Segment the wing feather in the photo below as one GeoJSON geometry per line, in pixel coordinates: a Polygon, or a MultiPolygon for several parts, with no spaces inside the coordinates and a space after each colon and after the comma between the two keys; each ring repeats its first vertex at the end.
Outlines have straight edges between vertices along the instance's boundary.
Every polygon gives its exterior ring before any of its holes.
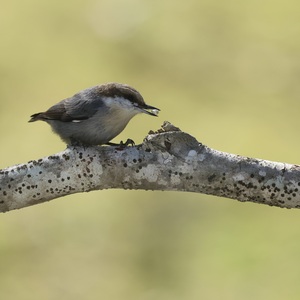
{"type": "Polygon", "coordinates": [[[78,121],[85,120],[93,116],[97,111],[105,106],[100,96],[92,95],[91,91],[86,90],[79,93],[70,98],[65,99],[51,107],[47,111],[42,113],[36,114],[32,116],[33,120],[31,121],[40,120],[58,120],[64,122],[74,122],[78,121]]]}

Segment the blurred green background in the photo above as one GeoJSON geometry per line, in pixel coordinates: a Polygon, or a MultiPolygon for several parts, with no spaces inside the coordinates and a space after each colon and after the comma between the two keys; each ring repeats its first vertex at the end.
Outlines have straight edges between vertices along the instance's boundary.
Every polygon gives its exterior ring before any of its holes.
{"type": "MultiPolygon", "coordinates": [[[[262,0],[244,1],[191,0],[183,1],[94,0],[76,1],[13,0],[1,2],[0,19],[1,50],[0,54],[0,104],[1,168],[39,158],[61,151],[66,147],[45,123],[27,123],[31,114],[42,110],[82,89],[105,82],[115,81],[130,84],[141,92],[147,103],[161,108],[159,119],[144,115],[134,118],[126,129],[115,141],[125,140],[129,137],[140,143],[150,129],[157,130],[164,120],[168,120],[212,148],[242,155],[299,164],[300,90],[300,2],[295,0],[275,1],[262,0]]],[[[275,208],[198,194],[184,193],[109,190],[74,195],[29,208],[2,214],[0,218],[0,299],[26,299],[124,299],[156,300],[183,299],[299,299],[300,289],[300,211],[275,208]]]]}

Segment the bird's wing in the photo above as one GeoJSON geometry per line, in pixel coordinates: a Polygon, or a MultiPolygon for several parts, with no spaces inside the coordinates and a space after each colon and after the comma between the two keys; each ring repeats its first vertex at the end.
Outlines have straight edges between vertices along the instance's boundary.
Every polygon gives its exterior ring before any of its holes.
{"type": "Polygon", "coordinates": [[[103,107],[101,99],[92,99],[92,100],[88,97],[83,97],[86,96],[81,94],[77,94],[72,97],[63,100],[50,108],[44,113],[43,112],[43,117],[49,120],[59,120],[65,122],[79,122],[83,120],[87,119],[93,116],[97,111],[103,107]]]}

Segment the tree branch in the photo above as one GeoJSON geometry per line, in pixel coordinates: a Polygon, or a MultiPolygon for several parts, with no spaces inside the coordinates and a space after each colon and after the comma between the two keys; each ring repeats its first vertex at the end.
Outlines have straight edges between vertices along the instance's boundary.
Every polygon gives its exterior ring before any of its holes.
{"type": "Polygon", "coordinates": [[[181,131],[166,121],[162,129],[155,133],[150,133],[145,139],[141,145],[123,148],[102,146],[92,147],[70,147],[60,153],[19,165],[14,166],[0,171],[0,213],[33,205],[74,193],[113,188],[153,190],[165,190],[193,192],[208,194],[246,201],[288,208],[300,208],[300,166],[283,163],[254,159],[217,151],[201,144],[193,137],[181,131]]]}

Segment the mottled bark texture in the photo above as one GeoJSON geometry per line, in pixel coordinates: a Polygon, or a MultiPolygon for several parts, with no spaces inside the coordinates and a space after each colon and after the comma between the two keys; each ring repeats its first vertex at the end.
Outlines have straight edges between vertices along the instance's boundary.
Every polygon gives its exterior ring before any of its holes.
{"type": "Polygon", "coordinates": [[[114,188],[129,189],[176,191],[194,192],[208,194],[246,201],[288,208],[300,208],[300,167],[296,165],[254,159],[217,151],[201,144],[193,137],[181,131],[169,123],[165,123],[160,131],[148,135],[141,145],[130,147],[114,147],[102,146],[83,148],[85,147],[70,147],[60,153],[19,165],[14,166],[0,171],[0,211],[4,212],[25,207],[75,193],[114,188]]]}

